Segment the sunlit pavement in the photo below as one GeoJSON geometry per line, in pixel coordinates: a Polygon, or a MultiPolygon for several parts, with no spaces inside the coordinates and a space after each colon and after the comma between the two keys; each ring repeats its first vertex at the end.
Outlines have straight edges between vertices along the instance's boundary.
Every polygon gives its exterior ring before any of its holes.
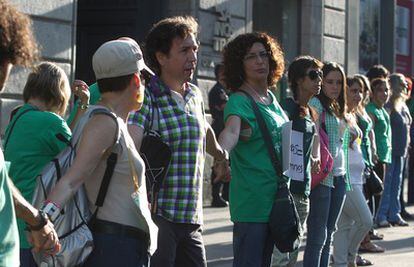
{"type": "MultiPolygon", "coordinates": [[[[218,208],[204,207],[204,229],[203,233],[206,250],[208,266],[213,266],[228,267],[232,266],[233,253],[232,250],[232,229],[233,225],[231,222],[228,208],[218,208]]],[[[373,254],[365,253],[361,255],[374,263],[373,266],[386,267],[414,267],[414,221],[411,221],[409,227],[400,227],[382,228],[378,230],[385,235],[384,240],[374,242],[386,249],[386,253],[379,253],[373,254]]],[[[303,245],[302,247],[298,262],[296,266],[302,266],[303,252],[303,245]]],[[[410,213],[414,214],[414,206],[406,208],[410,213]]]]}

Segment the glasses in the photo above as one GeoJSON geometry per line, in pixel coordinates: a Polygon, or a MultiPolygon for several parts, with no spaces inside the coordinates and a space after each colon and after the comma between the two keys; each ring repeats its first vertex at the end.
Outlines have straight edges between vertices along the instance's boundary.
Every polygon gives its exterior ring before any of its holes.
{"type": "Polygon", "coordinates": [[[312,80],[314,80],[318,78],[322,79],[323,77],[323,72],[320,70],[310,70],[306,75],[312,80]]]}
{"type": "Polygon", "coordinates": [[[244,57],[244,61],[252,61],[257,59],[258,58],[262,59],[260,60],[264,60],[268,59],[269,55],[270,55],[268,51],[262,51],[257,54],[255,53],[251,53],[247,55],[244,57]]]}

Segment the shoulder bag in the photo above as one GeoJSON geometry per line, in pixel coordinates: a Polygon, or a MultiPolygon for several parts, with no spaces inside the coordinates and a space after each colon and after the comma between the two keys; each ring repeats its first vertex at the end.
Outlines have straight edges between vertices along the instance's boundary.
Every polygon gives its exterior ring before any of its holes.
{"type": "Polygon", "coordinates": [[[327,134],[326,127],[326,113],[324,110],[321,115],[321,124],[318,131],[319,135],[320,145],[320,171],[317,173],[312,173],[311,185],[311,189],[317,186],[320,182],[326,178],[333,168],[333,158],[329,150],[329,138],[327,134]]]}
{"type": "Polygon", "coordinates": [[[280,163],[281,161],[278,157],[273,145],[271,137],[262,115],[253,97],[244,91],[240,91],[243,93],[249,98],[251,103],[261,132],[273,166],[280,179],[274,202],[272,206],[268,224],[269,224],[270,232],[275,245],[281,253],[291,252],[299,248],[301,231],[300,228],[300,221],[294,201],[287,184],[287,178],[283,175],[280,163]]]}

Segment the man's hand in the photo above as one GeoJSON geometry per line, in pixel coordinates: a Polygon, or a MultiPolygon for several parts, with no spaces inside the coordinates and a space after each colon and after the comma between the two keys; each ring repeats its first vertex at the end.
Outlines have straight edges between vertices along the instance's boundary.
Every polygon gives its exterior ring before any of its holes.
{"type": "Polygon", "coordinates": [[[55,231],[52,223],[48,220],[46,225],[41,229],[37,231],[32,230],[29,234],[28,238],[29,242],[33,247],[33,251],[38,253],[42,251],[46,254],[53,255],[60,251],[61,245],[58,238],[56,231],[55,231]]]}
{"type": "Polygon", "coordinates": [[[231,174],[230,170],[229,161],[227,160],[215,160],[214,162],[213,169],[216,175],[215,180],[214,178],[213,183],[222,182],[229,182],[231,179],[231,174]]]}

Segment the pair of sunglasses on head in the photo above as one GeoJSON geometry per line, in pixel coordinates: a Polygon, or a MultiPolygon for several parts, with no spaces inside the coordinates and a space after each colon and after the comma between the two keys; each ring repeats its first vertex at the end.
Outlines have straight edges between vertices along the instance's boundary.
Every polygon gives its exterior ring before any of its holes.
{"type": "Polygon", "coordinates": [[[320,70],[309,70],[311,71],[307,72],[306,76],[307,76],[312,80],[316,80],[314,79],[321,78],[322,80],[323,76],[323,72],[320,70]]]}

